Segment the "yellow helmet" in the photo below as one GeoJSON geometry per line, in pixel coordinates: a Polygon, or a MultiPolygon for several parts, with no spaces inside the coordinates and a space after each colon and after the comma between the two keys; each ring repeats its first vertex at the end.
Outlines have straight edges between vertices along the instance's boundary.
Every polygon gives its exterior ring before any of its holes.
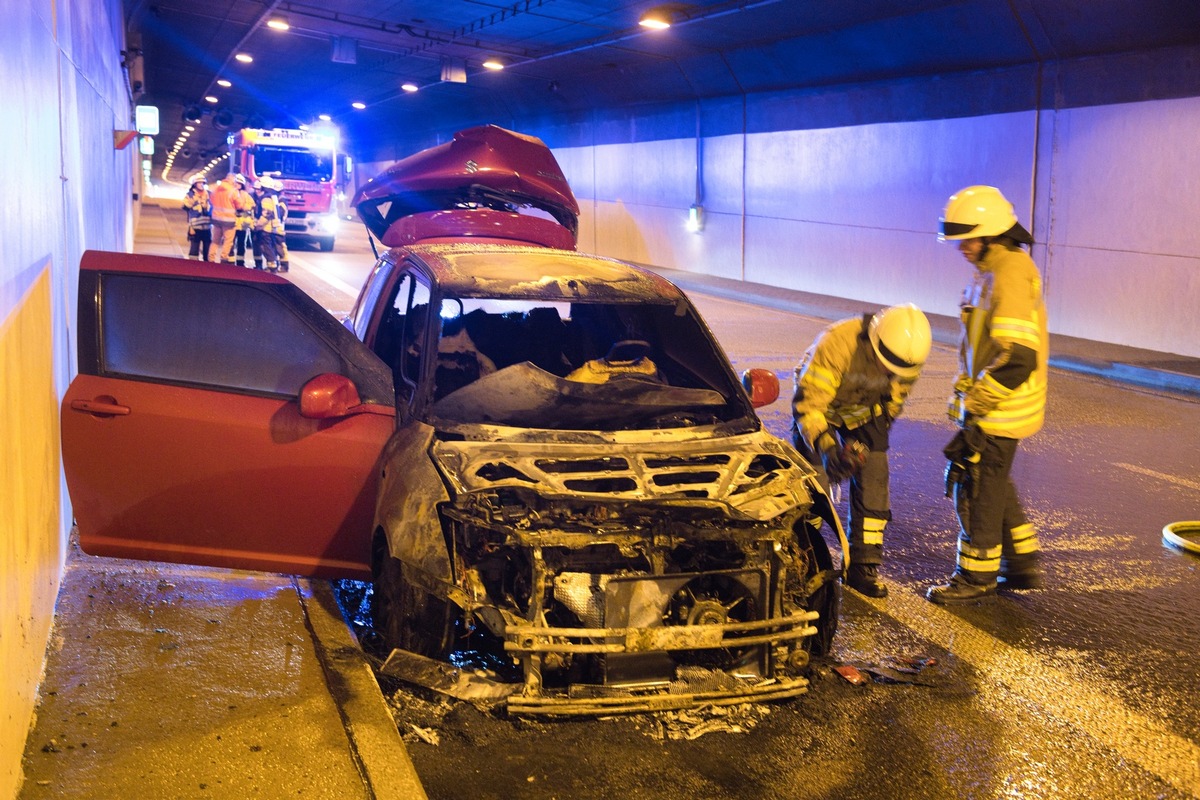
{"type": "Polygon", "coordinates": [[[932,342],[930,325],[926,316],[917,306],[910,303],[889,307],[873,315],[868,327],[868,336],[875,353],[888,370],[902,378],[917,378],[929,354],[932,342]]]}
{"type": "Polygon", "coordinates": [[[940,220],[939,241],[998,236],[1009,232],[1018,222],[1012,205],[996,187],[983,185],[972,185],[961,190],[950,197],[940,220]]]}

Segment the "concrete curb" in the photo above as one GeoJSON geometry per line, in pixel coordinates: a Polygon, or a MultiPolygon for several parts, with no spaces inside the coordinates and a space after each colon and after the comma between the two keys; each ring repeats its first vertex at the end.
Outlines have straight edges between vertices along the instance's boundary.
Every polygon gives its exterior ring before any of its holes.
{"type": "Polygon", "coordinates": [[[1178,392],[1200,397],[1200,380],[1195,376],[1166,370],[1144,367],[1126,363],[1097,360],[1068,356],[1051,356],[1049,362],[1050,366],[1069,371],[1090,375],[1124,383],[1155,389],[1178,392]]]}
{"type": "Polygon", "coordinates": [[[331,695],[335,698],[351,748],[368,789],[375,798],[404,798],[408,800],[422,800],[427,797],[376,680],[372,669],[350,631],[329,583],[321,580],[297,579],[297,588],[318,657],[324,670],[331,695]]]}

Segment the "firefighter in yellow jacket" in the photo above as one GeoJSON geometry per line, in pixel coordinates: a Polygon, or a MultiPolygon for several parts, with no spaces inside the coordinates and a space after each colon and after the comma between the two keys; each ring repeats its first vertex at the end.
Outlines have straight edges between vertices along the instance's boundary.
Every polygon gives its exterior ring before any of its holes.
{"type": "Polygon", "coordinates": [[[233,255],[236,266],[245,267],[245,260],[246,245],[252,234],[256,204],[254,198],[247,189],[247,180],[242,174],[236,174],[233,193],[231,198],[235,214],[234,239],[233,255]]]}
{"type": "Polygon", "coordinates": [[[960,525],[956,570],[948,581],[930,587],[926,597],[939,604],[967,603],[994,593],[998,586],[1015,590],[1040,587],[1039,545],[1035,529],[1024,512],[1010,473],[1019,442],[1042,428],[1046,398],[1048,350],[1047,322],[1039,270],[1022,246],[1034,243],[1031,235],[1018,222],[1011,204],[996,187],[978,185],[965,188],[949,198],[941,222],[940,241],[957,241],[960,252],[976,269],[975,280],[964,292],[961,304],[960,374],[954,386],[948,413],[962,427],[947,447],[946,494],[954,499],[960,525]]]}
{"type": "Polygon", "coordinates": [[[792,404],[794,445],[817,469],[825,486],[849,479],[850,491],[849,526],[850,558],[845,580],[853,589],[872,597],[886,597],[887,589],[877,573],[883,554],[884,531],[890,519],[888,447],[890,427],[901,411],[931,349],[931,329],[925,314],[912,303],[885,308],[876,314],[842,320],[825,328],[806,352],[795,372],[795,393],[792,404]]]}
{"type": "Polygon", "coordinates": [[[266,268],[270,271],[288,272],[289,268],[288,255],[286,243],[285,225],[288,211],[285,203],[280,195],[283,187],[280,179],[264,176],[259,180],[264,193],[258,204],[262,236],[262,252],[266,268]]]}

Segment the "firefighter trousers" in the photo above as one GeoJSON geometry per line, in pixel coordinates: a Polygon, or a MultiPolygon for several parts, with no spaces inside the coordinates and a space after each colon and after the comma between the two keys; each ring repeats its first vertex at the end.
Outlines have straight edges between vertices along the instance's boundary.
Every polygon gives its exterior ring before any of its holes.
{"type": "MultiPolygon", "coordinates": [[[[860,471],[849,479],[849,505],[847,531],[850,548],[850,564],[877,565],[882,564],[884,532],[892,517],[890,509],[890,473],[888,457],[890,422],[882,417],[876,417],[866,424],[855,429],[833,428],[842,442],[858,441],[867,446],[868,454],[865,463],[860,471]]],[[[816,469],[822,486],[828,493],[830,484],[819,453],[814,453],[794,428],[793,440],[797,448],[816,469]]]]}
{"type": "Polygon", "coordinates": [[[1040,554],[1036,531],[1027,518],[1010,474],[1020,440],[1004,437],[987,436],[984,448],[980,453],[977,477],[955,486],[954,499],[960,527],[956,573],[971,583],[981,585],[993,585],[1000,574],[1017,576],[1034,574],[1038,571],[1040,554]]]}

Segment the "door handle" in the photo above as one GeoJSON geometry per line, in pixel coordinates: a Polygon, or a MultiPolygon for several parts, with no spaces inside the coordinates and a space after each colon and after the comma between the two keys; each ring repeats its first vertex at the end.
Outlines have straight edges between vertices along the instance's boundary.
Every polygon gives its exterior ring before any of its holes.
{"type": "Polygon", "coordinates": [[[74,400],[70,403],[70,407],[74,410],[95,414],[115,416],[121,416],[128,415],[131,411],[130,407],[118,404],[114,401],[88,400],[74,400]]]}

